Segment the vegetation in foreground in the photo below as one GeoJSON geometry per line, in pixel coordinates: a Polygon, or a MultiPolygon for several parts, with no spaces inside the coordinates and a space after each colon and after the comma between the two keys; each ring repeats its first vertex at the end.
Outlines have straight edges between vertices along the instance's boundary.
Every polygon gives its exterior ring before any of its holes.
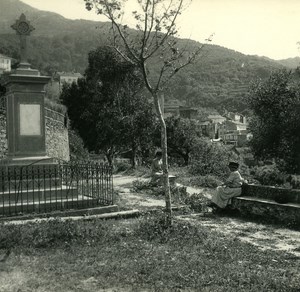
{"type": "Polygon", "coordinates": [[[163,216],[152,216],[148,215],[142,218],[119,221],[112,220],[106,221],[97,220],[74,222],[70,221],[62,222],[57,220],[36,224],[0,226],[0,247],[3,252],[8,248],[12,251],[5,263],[1,263],[0,274],[0,291],[101,291],[109,288],[113,291],[257,291],[297,291],[300,287],[299,267],[300,259],[286,252],[263,251],[252,245],[242,242],[236,237],[226,237],[206,226],[196,225],[176,218],[172,227],[168,229],[164,228],[162,221],[163,216]]]}

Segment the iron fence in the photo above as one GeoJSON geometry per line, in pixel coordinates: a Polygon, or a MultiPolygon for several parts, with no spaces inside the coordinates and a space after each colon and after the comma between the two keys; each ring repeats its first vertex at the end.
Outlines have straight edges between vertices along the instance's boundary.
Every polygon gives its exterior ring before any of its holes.
{"type": "Polygon", "coordinates": [[[112,168],[107,165],[95,163],[71,162],[73,163],[60,163],[36,164],[24,166],[0,166],[0,216],[5,216],[20,215],[26,213],[47,213],[56,210],[91,208],[90,207],[111,205],[114,203],[113,192],[112,168]]]}

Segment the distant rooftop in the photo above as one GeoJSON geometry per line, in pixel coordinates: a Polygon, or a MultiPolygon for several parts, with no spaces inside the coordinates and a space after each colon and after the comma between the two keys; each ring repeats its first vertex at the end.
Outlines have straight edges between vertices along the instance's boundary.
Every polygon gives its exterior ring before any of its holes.
{"type": "Polygon", "coordinates": [[[56,72],[56,75],[70,77],[78,77],[78,78],[82,77],[82,74],[81,73],[73,72],[56,72]]]}
{"type": "Polygon", "coordinates": [[[208,119],[226,119],[226,118],[220,115],[208,115],[208,119]]]}
{"type": "Polygon", "coordinates": [[[2,54],[0,54],[0,58],[12,59],[12,58],[2,54]]]}

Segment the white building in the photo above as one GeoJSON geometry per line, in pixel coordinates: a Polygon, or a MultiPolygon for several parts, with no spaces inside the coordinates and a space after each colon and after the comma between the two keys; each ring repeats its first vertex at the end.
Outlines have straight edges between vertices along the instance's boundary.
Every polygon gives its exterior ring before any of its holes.
{"type": "Polygon", "coordinates": [[[4,73],[5,72],[10,72],[11,70],[11,58],[4,55],[0,54],[0,75],[4,73]]]}

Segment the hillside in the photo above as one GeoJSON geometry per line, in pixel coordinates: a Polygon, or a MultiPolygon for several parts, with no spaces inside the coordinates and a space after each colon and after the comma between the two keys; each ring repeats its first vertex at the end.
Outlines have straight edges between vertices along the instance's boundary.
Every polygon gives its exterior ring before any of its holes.
{"type": "Polygon", "coordinates": [[[292,69],[294,69],[300,66],[300,57],[293,57],[295,58],[290,58],[276,61],[278,62],[278,63],[292,69]]]}
{"type": "MultiPolygon", "coordinates": [[[[83,73],[87,65],[87,55],[90,50],[107,43],[109,31],[109,24],[105,23],[82,20],[69,20],[55,13],[37,10],[17,0],[0,0],[0,52],[19,60],[18,37],[10,27],[23,11],[36,28],[29,40],[30,63],[45,74],[50,74],[56,71],[77,71],[83,73]]],[[[272,70],[276,70],[287,65],[270,59],[254,56],[250,56],[215,45],[207,45],[202,57],[193,64],[183,70],[171,80],[169,90],[166,94],[166,98],[177,99],[188,105],[210,107],[221,109],[225,107],[229,110],[243,111],[246,107],[243,99],[246,95],[250,82],[257,78],[266,78],[272,70]]],[[[179,45],[186,42],[186,40],[178,40],[179,45]]],[[[192,47],[198,43],[190,41],[192,47]]],[[[153,63],[155,68],[156,63],[154,59],[153,63]]]]}

